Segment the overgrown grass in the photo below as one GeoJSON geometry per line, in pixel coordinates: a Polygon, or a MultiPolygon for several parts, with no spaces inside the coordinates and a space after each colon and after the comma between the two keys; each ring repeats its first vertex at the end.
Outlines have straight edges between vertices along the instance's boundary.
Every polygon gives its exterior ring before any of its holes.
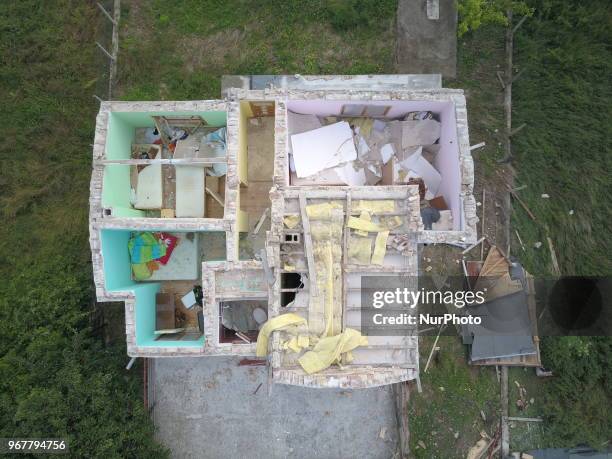
{"type": "Polygon", "coordinates": [[[612,208],[610,201],[612,158],[610,143],[612,131],[610,75],[612,71],[612,29],[610,25],[609,2],[592,0],[586,2],[534,1],[535,16],[527,20],[516,35],[516,70],[526,70],[513,87],[514,126],[527,123],[527,128],[513,139],[516,159],[513,163],[518,172],[518,182],[529,185],[520,195],[539,220],[533,223],[521,208],[517,207],[513,222],[528,247],[523,259],[532,273],[541,274],[550,272],[551,264],[545,238],[548,231],[554,244],[562,272],[566,274],[610,274],[612,270],[612,234],[610,227],[612,208]],[[544,241],[544,246],[538,250],[532,248],[535,241],[544,241]],[[550,199],[540,198],[543,193],[550,195],[550,199]]]}
{"type": "Polygon", "coordinates": [[[3,280],[0,284],[0,437],[61,437],[67,440],[72,454],[81,457],[159,457],[166,453],[153,439],[153,426],[142,403],[142,384],[136,369],[130,375],[125,372],[125,342],[106,347],[92,332],[89,319],[93,296],[87,220],[92,138],[97,105],[92,97],[100,72],[94,43],[101,18],[94,3],[64,0],[50,2],[26,1],[4,3],[0,12],[0,130],[3,141],[0,145],[0,274],[3,280]]]}

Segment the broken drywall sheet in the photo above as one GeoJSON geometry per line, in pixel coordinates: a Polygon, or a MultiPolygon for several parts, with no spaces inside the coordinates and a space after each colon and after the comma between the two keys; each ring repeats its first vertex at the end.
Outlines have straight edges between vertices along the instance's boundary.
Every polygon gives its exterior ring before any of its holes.
{"type": "Polygon", "coordinates": [[[291,136],[294,160],[297,176],[301,178],[313,175],[320,171],[357,158],[357,152],[354,144],[352,131],[348,122],[340,122],[317,129],[291,136]]]}
{"type": "Polygon", "coordinates": [[[425,120],[410,120],[401,122],[402,142],[402,148],[407,148],[413,146],[434,144],[440,137],[440,122],[432,119],[427,119],[425,120]]]}
{"type": "Polygon", "coordinates": [[[401,180],[399,172],[403,170],[406,174],[405,178],[422,178],[426,187],[426,193],[425,198],[429,200],[437,196],[438,189],[442,180],[441,174],[422,156],[422,147],[419,147],[416,152],[412,154],[405,159],[398,163],[397,178],[401,180]]]}

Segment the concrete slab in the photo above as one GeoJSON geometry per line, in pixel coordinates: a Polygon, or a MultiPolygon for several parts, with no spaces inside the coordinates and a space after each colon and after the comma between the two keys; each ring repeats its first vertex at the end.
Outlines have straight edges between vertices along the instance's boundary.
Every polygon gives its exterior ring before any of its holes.
{"type": "Polygon", "coordinates": [[[457,13],[455,0],[400,0],[398,4],[397,17],[397,47],[396,51],[397,71],[401,73],[438,73],[447,78],[456,78],[457,23],[457,13]]]}
{"type": "Polygon", "coordinates": [[[212,458],[225,457],[274,458],[326,458],[349,457],[387,458],[393,456],[397,446],[397,432],[394,403],[391,386],[362,390],[319,390],[280,385],[274,385],[269,397],[267,383],[267,368],[238,366],[240,358],[228,357],[204,358],[163,358],[152,361],[150,388],[153,419],[158,429],[157,438],[169,447],[176,458],[212,458]],[[383,439],[380,434],[382,428],[385,434],[383,439]]]}

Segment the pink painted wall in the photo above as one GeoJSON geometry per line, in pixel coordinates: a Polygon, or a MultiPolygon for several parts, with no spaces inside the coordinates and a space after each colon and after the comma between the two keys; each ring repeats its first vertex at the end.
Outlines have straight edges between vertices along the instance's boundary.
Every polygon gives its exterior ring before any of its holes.
{"type": "Polygon", "coordinates": [[[287,102],[287,110],[302,114],[313,114],[319,116],[339,116],[343,105],[350,104],[386,105],[391,107],[384,119],[401,118],[409,112],[418,111],[430,111],[440,116],[441,127],[440,150],[436,156],[434,166],[442,176],[442,181],[439,192],[445,199],[453,215],[454,230],[461,230],[461,203],[460,199],[461,183],[458,142],[455,115],[454,102],[426,101],[398,101],[370,100],[366,101],[348,100],[343,101],[313,100],[292,100],[287,102]]]}

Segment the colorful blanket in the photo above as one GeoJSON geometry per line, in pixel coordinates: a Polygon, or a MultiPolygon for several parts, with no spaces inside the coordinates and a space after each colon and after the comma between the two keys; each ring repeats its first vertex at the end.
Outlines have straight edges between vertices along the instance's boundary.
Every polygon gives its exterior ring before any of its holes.
{"type": "Polygon", "coordinates": [[[138,232],[133,233],[128,243],[128,247],[132,264],[141,264],[164,257],[167,251],[167,247],[164,241],[159,239],[154,233],[148,232],[138,232]]]}

